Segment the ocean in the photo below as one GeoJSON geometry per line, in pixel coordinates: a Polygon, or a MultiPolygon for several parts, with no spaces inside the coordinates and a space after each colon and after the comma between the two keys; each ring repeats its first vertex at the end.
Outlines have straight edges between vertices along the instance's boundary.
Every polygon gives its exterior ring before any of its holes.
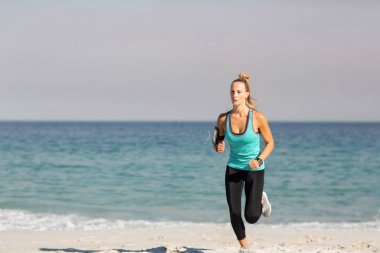
{"type": "MultiPolygon", "coordinates": [[[[60,230],[121,228],[131,226],[160,226],[205,225],[212,223],[229,223],[229,214],[225,196],[224,177],[229,147],[224,154],[218,154],[213,151],[211,140],[214,122],[85,122],[1,121],[0,126],[0,230],[60,230]]],[[[380,229],[380,123],[340,123],[274,122],[269,124],[276,142],[275,150],[266,161],[265,189],[272,204],[272,215],[268,218],[261,218],[258,224],[270,226],[309,226],[321,228],[332,228],[336,227],[380,229]]]]}

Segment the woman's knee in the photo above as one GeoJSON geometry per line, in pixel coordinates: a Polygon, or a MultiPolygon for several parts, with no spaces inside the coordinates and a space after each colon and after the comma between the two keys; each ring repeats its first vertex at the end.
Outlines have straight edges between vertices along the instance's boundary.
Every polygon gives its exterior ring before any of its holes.
{"type": "Polygon", "coordinates": [[[246,213],[245,214],[245,218],[248,223],[253,224],[257,222],[260,218],[261,215],[254,214],[248,213],[250,214],[246,213]]]}

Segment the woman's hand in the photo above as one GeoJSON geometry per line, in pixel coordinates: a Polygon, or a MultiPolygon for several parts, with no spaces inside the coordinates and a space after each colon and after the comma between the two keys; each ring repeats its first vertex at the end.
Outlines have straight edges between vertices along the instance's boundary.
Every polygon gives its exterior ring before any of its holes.
{"type": "Polygon", "coordinates": [[[216,152],[221,153],[223,153],[225,149],[225,143],[223,140],[222,142],[218,142],[215,147],[216,152]]]}
{"type": "Polygon", "coordinates": [[[258,161],[256,160],[250,160],[249,163],[249,167],[252,169],[256,169],[260,166],[258,161]]]}

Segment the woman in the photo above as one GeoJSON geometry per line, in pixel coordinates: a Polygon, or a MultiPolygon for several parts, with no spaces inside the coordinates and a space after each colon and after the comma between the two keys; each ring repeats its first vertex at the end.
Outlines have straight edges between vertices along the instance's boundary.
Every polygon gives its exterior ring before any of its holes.
{"type": "Polygon", "coordinates": [[[257,111],[253,102],[251,90],[248,82],[249,76],[244,73],[240,73],[239,78],[233,81],[230,88],[230,95],[233,109],[228,112],[221,114],[218,118],[214,136],[214,148],[219,153],[224,152],[225,148],[225,138],[230,148],[230,153],[225,176],[226,195],[229,208],[231,224],[241,247],[239,252],[248,252],[248,243],[246,237],[244,223],[241,216],[241,197],[244,186],[246,199],[244,215],[247,222],[252,224],[257,222],[262,214],[267,217],[270,215],[271,207],[266,194],[263,192],[265,167],[265,161],[274,148],[274,142],[269,125],[263,113],[257,111]],[[266,144],[265,147],[261,152],[260,147],[260,134],[266,144]]]}

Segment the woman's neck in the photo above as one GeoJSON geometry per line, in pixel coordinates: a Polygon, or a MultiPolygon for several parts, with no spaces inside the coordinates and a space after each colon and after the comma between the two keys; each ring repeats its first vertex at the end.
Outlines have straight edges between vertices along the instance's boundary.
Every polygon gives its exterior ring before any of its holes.
{"type": "Polygon", "coordinates": [[[240,104],[242,105],[235,106],[233,107],[232,112],[232,113],[242,115],[246,115],[248,113],[249,109],[249,107],[248,107],[244,104],[240,104]]]}

